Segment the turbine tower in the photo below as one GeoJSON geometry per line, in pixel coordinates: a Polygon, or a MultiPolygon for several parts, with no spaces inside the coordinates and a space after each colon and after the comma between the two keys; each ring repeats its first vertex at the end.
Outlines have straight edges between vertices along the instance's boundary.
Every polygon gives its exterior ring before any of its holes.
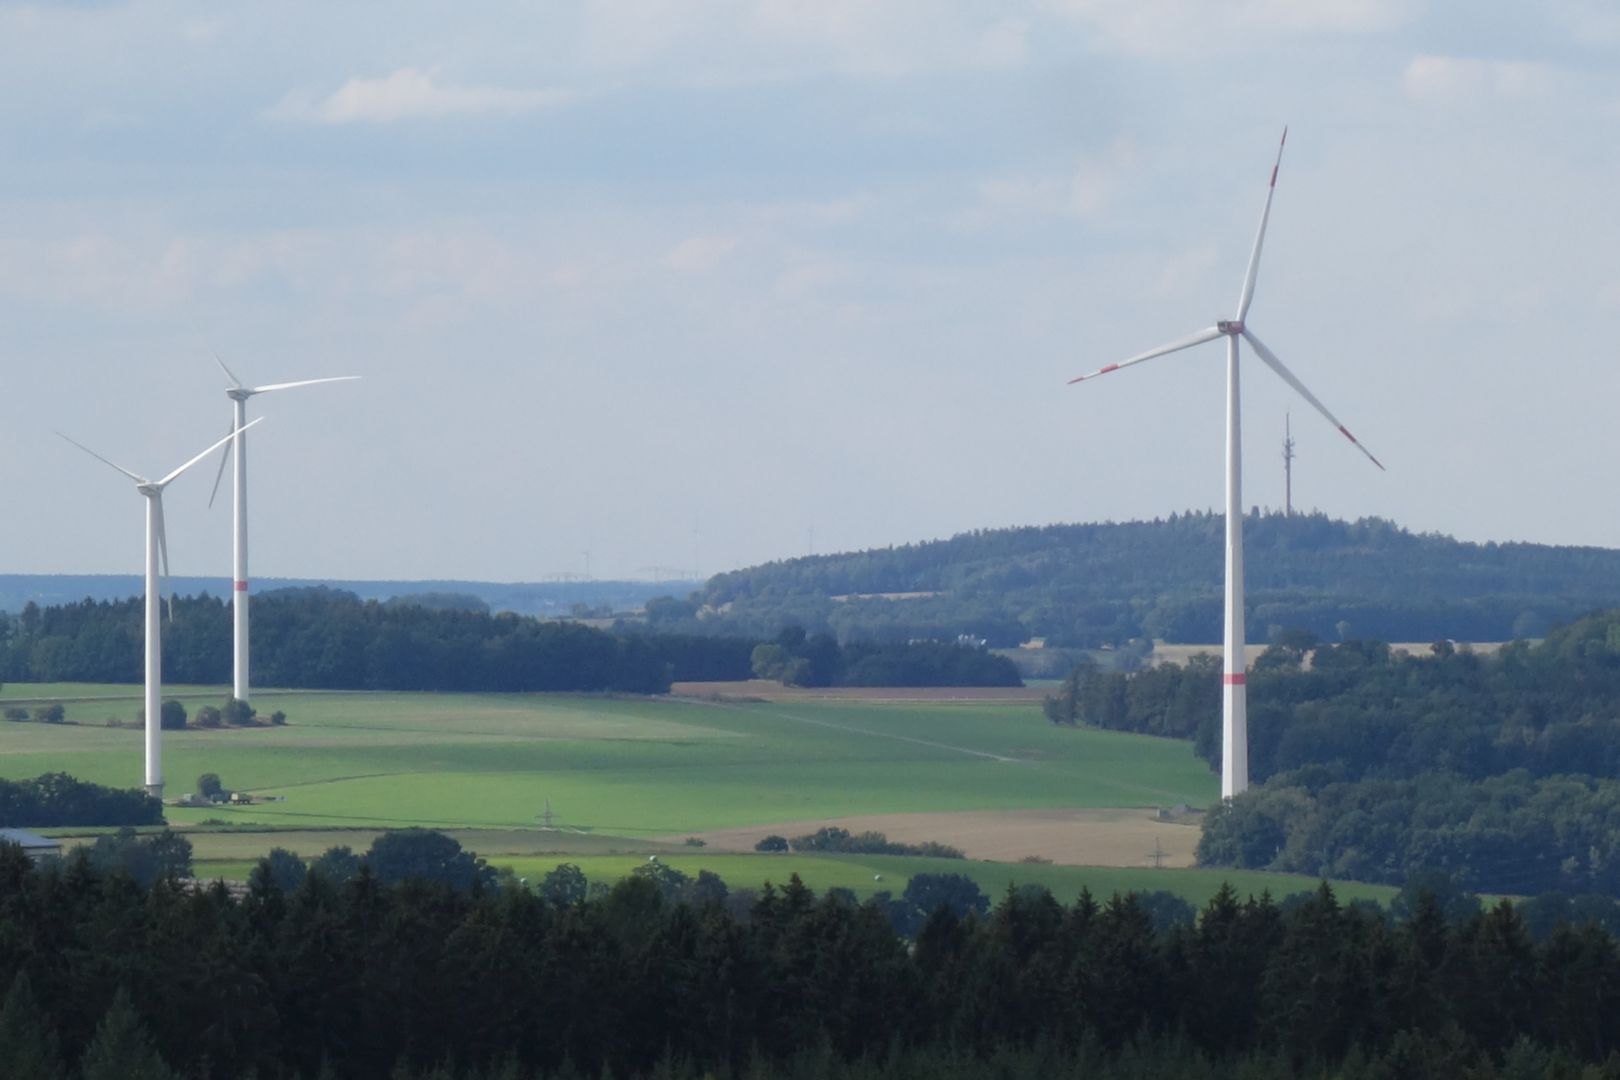
{"type": "Polygon", "coordinates": [[[1269,181],[1262,214],[1233,319],[1217,321],[1213,326],[1071,380],[1071,384],[1223,337],[1227,339],[1225,555],[1222,771],[1222,797],[1227,800],[1248,789],[1248,745],[1246,725],[1246,694],[1244,572],[1242,544],[1241,451],[1239,372],[1239,338],[1247,341],[1257,356],[1382,470],[1381,464],[1248,327],[1245,321],[1253,299],[1261,252],[1287,132],[1285,127],[1269,181]]]}
{"type": "Polygon", "coordinates": [[[152,481],[111,461],[60,432],[61,437],[134,481],[140,494],[146,498],[145,565],[145,789],[149,795],[161,799],[164,785],[161,762],[161,627],[162,579],[169,575],[162,497],[164,489],[180,475],[217,449],[241,437],[244,427],[233,429],[231,433],[158,480],[152,481]],[[162,578],[158,572],[161,559],[162,578]]]}
{"type": "MultiPolygon", "coordinates": [[[[234,451],[233,529],[233,697],[247,702],[250,692],[249,645],[249,596],[246,488],[246,439],[238,438],[234,451]]],[[[359,376],[331,377],[249,387],[243,384],[215,353],[213,358],[232,383],[225,391],[234,404],[233,431],[246,428],[246,403],[249,398],[264,393],[324,383],[356,380],[359,376]]],[[[227,459],[232,454],[228,448],[221,460],[209,502],[211,508],[218,491],[227,459]]]]}

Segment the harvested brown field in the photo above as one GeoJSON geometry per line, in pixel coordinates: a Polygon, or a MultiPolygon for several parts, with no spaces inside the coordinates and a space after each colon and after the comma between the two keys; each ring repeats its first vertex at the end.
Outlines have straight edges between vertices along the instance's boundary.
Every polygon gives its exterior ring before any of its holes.
{"type": "Polygon", "coordinates": [[[1120,867],[1153,867],[1157,863],[1164,867],[1193,867],[1202,818],[1198,812],[1161,820],[1153,809],[1032,809],[1028,810],[885,814],[790,822],[716,830],[697,834],[712,850],[746,852],[767,835],[790,837],[811,833],[826,825],[854,832],[879,831],[892,841],[912,844],[933,841],[957,847],[969,858],[1014,863],[1035,856],[1057,864],[1120,867]]]}
{"type": "Polygon", "coordinates": [[[710,700],[787,702],[810,701],[906,703],[1039,703],[1049,691],[1039,687],[903,687],[866,688],[858,687],[809,688],[785,687],[773,680],[710,682],[675,682],[669,692],[675,696],[710,700]]]}

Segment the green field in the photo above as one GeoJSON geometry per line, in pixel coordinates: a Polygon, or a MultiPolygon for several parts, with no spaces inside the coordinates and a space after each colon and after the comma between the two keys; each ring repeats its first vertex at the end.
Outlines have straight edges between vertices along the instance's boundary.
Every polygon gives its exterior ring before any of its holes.
{"type": "MultiPolygon", "coordinates": [[[[900,895],[912,875],[919,873],[959,873],[969,875],[994,902],[1011,886],[1031,884],[1047,887],[1061,903],[1072,903],[1084,886],[1101,901],[1117,893],[1163,891],[1173,893],[1200,907],[1226,882],[1243,898],[1268,893],[1275,899],[1318,888],[1318,879],[1297,875],[1197,869],[1142,869],[1037,865],[890,856],[766,855],[696,852],[689,854],[658,854],[658,860],[694,878],[703,869],[719,874],[732,890],[757,889],[767,882],[782,886],[793,873],[817,893],[836,887],[847,888],[863,899],[881,890],[900,895]]],[[[614,883],[648,860],[644,855],[559,855],[516,857],[493,855],[490,864],[509,868],[533,885],[563,862],[577,865],[592,882],[614,883]]],[[[196,875],[204,879],[245,880],[255,864],[253,859],[197,862],[196,875]]],[[[1394,887],[1337,881],[1332,885],[1340,901],[1365,899],[1387,904],[1397,891],[1394,887]]]]}
{"type": "MultiPolygon", "coordinates": [[[[229,823],[192,829],[198,877],[240,879],[270,847],[286,847],[308,859],[339,843],[363,852],[379,829],[417,825],[452,830],[467,848],[534,881],[563,861],[577,864],[595,881],[615,881],[656,851],[661,860],[690,874],[709,868],[737,889],[799,874],[811,887],[900,892],[913,872],[966,872],[994,897],[1012,883],[1041,883],[1067,903],[1085,886],[1103,897],[1116,891],[1166,889],[1201,904],[1226,879],[1242,893],[1284,895],[1312,887],[1310,879],[1245,872],[1124,869],[889,857],[736,854],[684,847],[668,838],[718,828],[874,813],[1209,804],[1217,797],[1218,781],[1182,742],[1051,726],[1033,704],[792,702],[726,703],[578,695],[465,695],[284,692],[264,695],[260,707],[286,710],[289,726],[164,733],[168,795],[187,793],[201,772],[217,772],[229,788],[282,799],[243,807],[169,808],[177,824],[229,823]],[[538,828],[549,799],[556,829],[538,828]]],[[[133,723],[137,687],[24,685],[6,686],[0,702],[53,697],[68,702],[68,725],[0,724],[0,776],[18,778],[58,770],[111,786],[136,786],[142,774],[141,732],[103,725],[108,715],[133,723]]],[[[1390,889],[1347,884],[1344,897],[1388,898],[1390,889]]],[[[204,699],[224,699],[224,688],[184,688],[204,699]]]]}
{"type": "MultiPolygon", "coordinates": [[[[1217,780],[1183,743],[1113,733],[1056,728],[1044,721],[1035,705],[793,703],[728,704],[588,696],[287,693],[270,699],[291,718],[288,727],[164,733],[166,795],[184,794],[202,771],[217,772],[229,788],[286,799],[239,808],[172,809],[177,823],[214,819],[293,826],[422,826],[511,828],[536,825],[549,801],[557,823],[577,829],[626,836],[653,836],[779,821],[873,813],[1029,808],[1208,805],[1217,795],[1217,780]]],[[[74,725],[6,724],[0,730],[0,774],[12,779],[59,769],[99,783],[133,787],[141,778],[141,734],[135,729],[98,726],[119,704],[69,705],[74,725]]],[[[62,687],[62,697],[96,697],[96,687],[62,687]]],[[[132,721],[135,700],[122,703],[132,721]]]]}

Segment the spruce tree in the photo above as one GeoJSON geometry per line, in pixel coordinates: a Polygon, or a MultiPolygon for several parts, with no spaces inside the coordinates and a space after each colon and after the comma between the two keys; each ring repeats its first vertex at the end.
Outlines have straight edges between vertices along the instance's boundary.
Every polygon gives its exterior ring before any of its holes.
{"type": "Polygon", "coordinates": [[[128,991],[120,987],[80,1062],[80,1080],[179,1080],[178,1075],[168,1067],[159,1054],[134,1008],[128,991]]]}
{"type": "Polygon", "coordinates": [[[21,971],[15,978],[0,1010],[0,1072],[10,1080],[59,1080],[64,1074],[56,1046],[55,1034],[33,993],[26,971],[21,971]]]}

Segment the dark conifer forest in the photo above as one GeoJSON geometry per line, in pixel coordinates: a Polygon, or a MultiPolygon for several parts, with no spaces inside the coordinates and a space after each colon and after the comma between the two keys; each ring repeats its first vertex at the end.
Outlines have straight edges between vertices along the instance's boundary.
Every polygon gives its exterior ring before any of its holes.
{"type": "Polygon", "coordinates": [[[796,881],[749,896],[677,897],[654,875],[635,875],[605,893],[552,899],[520,887],[411,880],[387,885],[365,866],[340,885],[315,872],[285,890],[263,863],[244,897],[161,878],[148,887],[79,858],[37,868],[15,848],[0,844],[0,1057],[13,1077],[398,1078],[889,1077],[1620,1077],[1620,951],[1597,925],[1558,923],[1538,942],[1517,907],[1507,902],[1450,919],[1431,893],[1420,893],[1401,919],[1338,901],[1327,888],[1282,903],[1221,891],[1194,920],[1160,925],[1136,896],[1062,901],[1035,887],[1008,893],[985,915],[941,905],[907,939],[896,932],[880,899],[861,904],[837,890],[818,898],[796,881]]]}

